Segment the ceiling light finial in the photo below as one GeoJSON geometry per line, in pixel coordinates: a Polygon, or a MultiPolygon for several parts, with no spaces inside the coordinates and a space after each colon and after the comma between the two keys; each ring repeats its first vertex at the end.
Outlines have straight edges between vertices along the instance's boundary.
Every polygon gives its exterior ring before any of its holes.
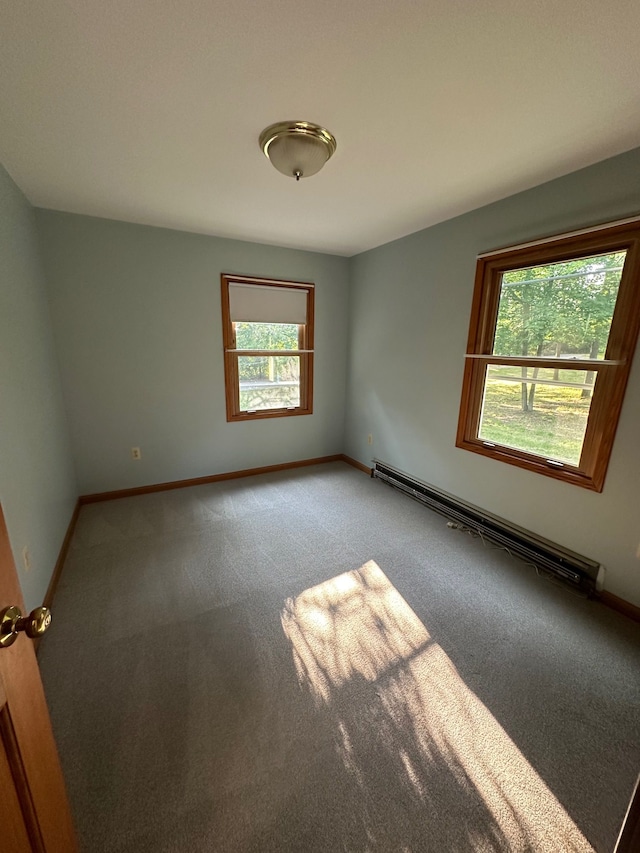
{"type": "Polygon", "coordinates": [[[337,145],[335,137],[327,130],[318,125],[304,121],[284,121],[269,126],[260,134],[259,141],[260,148],[278,171],[299,181],[303,177],[308,177],[318,172],[335,152],[337,145]]]}

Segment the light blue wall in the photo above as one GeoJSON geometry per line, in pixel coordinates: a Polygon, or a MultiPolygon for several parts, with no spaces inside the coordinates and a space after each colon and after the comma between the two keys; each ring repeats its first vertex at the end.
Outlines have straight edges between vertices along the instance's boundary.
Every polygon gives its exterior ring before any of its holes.
{"type": "Polygon", "coordinates": [[[640,358],[635,358],[604,490],[597,494],[455,448],[460,394],[477,253],[640,213],[640,153],[638,149],[357,256],[351,260],[350,341],[346,453],[368,464],[373,455],[437,486],[603,563],[607,569],[605,588],[640,606],[640,358]],[[367,445],[368,433],[374,435],[374,446],[367,445]]]}
{"type": "Polygon", "coordinates": [[[77,492],[50,321],[44,278],[40,261],[33,209],[7,174],[0,166],[0,496],[26,605],[30,609],[42,603],[75,503],[77,492]],[[23,569],[22,550],[26,545],[30,551],[32,567],[28,572],[23,569]]]}
{"type": "Polygon", "coordinates": [[[81,494],[125,488],[339,453],[343,450],[347,329],[348,261],[343,258],[42,210],[36,212],[50,290],[51,308],[81,494]],[[315,282],[316,287],[314,411],[313,415],[233,423],[226,422],[220,305],[220,272],[315,282]],[[132,446],[141,447],[141,462],[129,458],[132,446]]]}

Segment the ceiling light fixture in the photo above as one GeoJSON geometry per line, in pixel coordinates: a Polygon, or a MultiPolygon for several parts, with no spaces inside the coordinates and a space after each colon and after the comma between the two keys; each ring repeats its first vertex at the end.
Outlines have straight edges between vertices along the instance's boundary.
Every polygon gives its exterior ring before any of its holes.
{"type": "Polygon", "coordinates": [[[337,145],[335,137],[324,128],[306,121],[284,121],[273,124],[261,132],[259,139],[260,147],[276,169],[286,176],[294,177],[297,181],[302,177],[308,177],[317,173],[334,153],[337,145]]]}

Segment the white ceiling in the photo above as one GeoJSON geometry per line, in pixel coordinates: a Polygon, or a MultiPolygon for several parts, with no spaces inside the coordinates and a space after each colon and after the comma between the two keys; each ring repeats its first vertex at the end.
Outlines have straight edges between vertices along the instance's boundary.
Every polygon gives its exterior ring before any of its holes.
{"type": "Polygon", "coordinates": [[[0,0],[0,159],[33,205],[348,256],[640,145],[640,2],[631,0],[214,0],[0,0]],[[277,173],[258,148],[258,135],[267,124],[286,119],[308,120],[326,126],[338,139],[337,153],[319,174],[298,183],[277,173]]]}

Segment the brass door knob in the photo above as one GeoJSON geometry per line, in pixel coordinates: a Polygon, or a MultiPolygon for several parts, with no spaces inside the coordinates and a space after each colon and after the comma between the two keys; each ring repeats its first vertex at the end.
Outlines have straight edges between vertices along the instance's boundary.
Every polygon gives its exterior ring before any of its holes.
{"type": "Polygon", "coordinates": [[[28,616],[23,617],[20,609],[16,606],[10,606],[0,611],[0,648],[7,647],[13,644],[21,631],[31,638],[37,638],[43,635],[50,626],[52,617],[49,609],[43,606],[35,608],[28,616]]]}

